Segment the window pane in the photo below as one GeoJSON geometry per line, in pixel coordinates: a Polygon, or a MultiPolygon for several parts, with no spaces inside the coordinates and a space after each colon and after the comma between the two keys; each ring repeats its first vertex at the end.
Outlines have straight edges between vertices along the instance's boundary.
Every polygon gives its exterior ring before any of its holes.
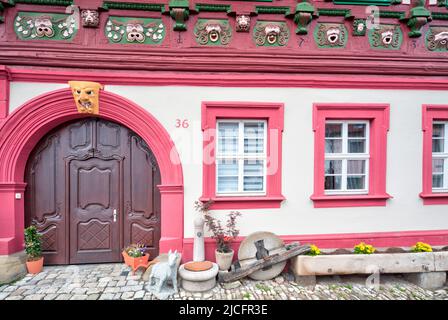
{"type": "Polygon", "coordinates": [[[348,160],[347,163],[347,173],[350,174],[365,174],[365,165],[366,161],[364,160],[348,160]]]}
{"type": "Polygon", "coordinates": [[[365,176],[351,176],[347,177],[347,189],[352,190],[365,189],[365,176]]]}
{"type": "Polygon", "coordinates": [[[444,159],[433,159],[432,162],[432,172],[435,173],[443,173],[444,171],[444,159]]]}
{"type": "Polygon", "coordinates": [[[217,190],[218,188],[218,193],[224,193],[237,192],[238,190],[238,177],[218,177],[218,183],[217,190]]]}
{"type": "Polygon", "coordinates": [[[434,174],[432,177],[432,187],[435,188],[443,188],[443,174],[434,174]]]}
{"type": "Polygon", "coordinates": [[[326,176],[325,179],[325,189],[328,190],[340,190],[341,188],[341,183],[342,179],[341,176],[326,176]]]}
{"type": "Polygon", "coordinates": [[[366,137],[366,124],[348,124],[348,137],[366,137]]]}
{"type": "Polygon", "coordinates": [[[438,152],[436,153],[443,152],[444,152],[444,139],[433,139],[432,142],[432,152],[438,152]]]}
{"type": "Polygon", "coordinates": [[[244,153],[264,153],[264,122],[253,122],[249,123],[244,123],[244,153]]]}
{"type": "Polygon", "coordinates": [[[342,153],[342,139],[326,139],[325,142],[325,153],[342,153]]]}
{"type": "Polygon", "coordinates": [[[238,176],[238,161],[234,159],[222,159],[217,162],[218,167],[217,172],[218,170],[218,176],[238,176]]]}
{"type": "Polygon", "coordinates": [[[325,174],[341,174],[342,172],[342,160],[326,160],[325,163],[325,174]]]}
{"type": "Polygon", "coordinates": [[[326,123],[325,130],[325,137],[342,137],[342,124],[330,123],[326,123]]]}
{"type": "Polygon", "coordinates": [[[348,139],[348,153],[365,153],[365,139],[348,139]]]}
{"type": "Polygon", "coordinates": [[[218,152],[221,154],[233,154],[237,153],[238,149],[238,123],[220,122],[218,125],[219,147],[218,152]]]}
{"type": "Polygon", "coordinates": [[[260,160],[245,160],[244,163],[244,175],[247,176],[259,176],[264,174],[264,161],[260,160]]]}
{"type": "Polygon", "coordinates": [[[246,176],[245,175],[243,185],[244,183],[244,191],[263,191],[263,176],[246,176]]]}
{"type": "Polygon", "coordinates": [[[436,137],[440,138],[444,138],[445,125],[443,124],[433,124],[433,138],[436,137]]]}

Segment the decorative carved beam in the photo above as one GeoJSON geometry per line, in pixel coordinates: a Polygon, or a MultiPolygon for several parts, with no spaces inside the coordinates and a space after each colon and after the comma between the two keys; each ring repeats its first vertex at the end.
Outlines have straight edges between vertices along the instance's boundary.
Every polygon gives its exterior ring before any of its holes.
{"type": "Polygon", "coordinates": [[[195,8],[197,12],[222,12],[231,13],[232,9],[231,10],[231,5],[215,4],[206,4],[198,3],[195,8]]]}
{"type": "Polygon", "coordinates": [[[255,12],[258,14],[278,14],[289,15],[290,13],[290,7],[284,6],[256,6],[255,8],[255,12]]]}
{"type": "Polygon", "coordinates": [[[401,4],[402,0],[333,0],[333,3],[337,5],[369,5],[384,6],[388,6],[396,4],[401,4]]]}
{"type": "Polygon", "coordinates": [[[294,17],[294,21],[297,25],[296,34],[307,34],[308,32],[308,26],[312,19],[316,17],[315,9],[311,4],[304,0],[303,2],[297,4],[294,17]]]}
{"type": "Polygon", "coordinates": [[[334,9],[321,8],[317,9],[317,15],[320,16],[341,16],[347,19],[353,18],[353,16],[350,9],[334,9]]]}
{"type": "Polygon", "coordinates": [[[42,5],[61,6],[69,6],[73,4],[73,0],[9,0],[9,4],[13,5],[18,4],[25,4],[42,5]]]}
{"type": "Polygon", "coordinates": [[[171,18],[175,19],[175,24],[173,30],[176,31],[183,31],[187,30],[186,21],[189,17],[190,13],[188,0],[171,0],[169,4],[169,10],[171,18]]]}
{"type": "Polygon", "coordinates": [[[448,20],[448,13],[436,12],[432,12],[431,15],[433,20],[448,20]]]}
{"type": "Polygon", "coordinates": [[[101,9],[106,10],[114,9],[121,10],[130,10],[153,11],[165,13],[165,6],[164,4],[156,3],[142,3],[124,2],[120,2],[104,1],[103,5],[102,5],[101,9]]]}
{"type": "Polygon", "coordinates": [[[418,0],[416,6],[410,10],[410,15],[406,18],[407,22],[407,26],[412,30],[408,34],[410,38],[415,37],[421,37],[421,28],[430,21],[432,21],[431,12],[425,8],[425,0],[418,0]]]}
{"type": "Polygon", "coordinates": [[[379,13],[379,18],[395,18],[399,20],[401,20],[405,18],[406,14],[404,11],[392,11],[380,10],[379,13]]]}

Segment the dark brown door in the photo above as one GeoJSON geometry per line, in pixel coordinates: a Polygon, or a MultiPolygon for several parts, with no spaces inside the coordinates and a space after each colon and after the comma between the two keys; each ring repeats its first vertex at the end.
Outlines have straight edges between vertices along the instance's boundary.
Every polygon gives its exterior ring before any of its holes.
{"type": "Polygon", "coordinates": [[[94,118],[90,118],[65,125],[55,130],[42,140],[31,154],[27,165],[26,180],[28,184],[26,194],[26,225],[35,224],[42,235],[44,253],[46,264],[66,264],[106,262],[121,262],[121,250],[131,243],[139,243],[147,246],[152,257],[158,256],[158,244],[160,237],[160,194],[156,186],[160,183],[160,175],[156,161],[146,143],[132,131],[115,123],[94,118]]]}
{"type": "Polygon", "coordinates": [[[119,260],[120,254],[120,221],[118,221],[118,210],[120,210],[120,199],[119,195],[120,183],[120,163],[116,160],[107,160],[94,157],[87,160],[74,160],[70,162],[70,203],[69,207],[70,217],[70,263],[100,262],[113,262],[119,260]]]}

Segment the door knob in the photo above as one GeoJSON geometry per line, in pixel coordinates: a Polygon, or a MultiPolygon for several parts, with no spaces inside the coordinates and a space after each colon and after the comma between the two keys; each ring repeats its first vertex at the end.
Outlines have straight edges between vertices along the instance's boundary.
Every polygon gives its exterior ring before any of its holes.
{"type": "Polygon", "coordinates": [[[117,220],[117,211],[115,208],[113,211],[113,222],[116,222],[117,220]]]}

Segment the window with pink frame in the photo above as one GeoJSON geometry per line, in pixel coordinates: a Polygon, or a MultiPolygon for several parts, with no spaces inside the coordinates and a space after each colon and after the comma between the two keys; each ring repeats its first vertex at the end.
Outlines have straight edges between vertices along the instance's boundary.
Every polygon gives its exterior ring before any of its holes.
{"type": "Polygon", "coordinates": [[[385,206],[387,199],[392,197],[386,193],[386,166],[387,134],[389,127],[389,104],[328,104],[322,103],[313,105],[313,129],[315,133],[315,147],[314,192],[311,198],[316,208],[323,207],[381,206],[385,206]]]}
{"type": "Polygon", "coordinates": [[[283,117],[283,103],[233,102],[202,102],[203,158],[203,193],[200,201],[213,200],[212,209],[241,209],[264,208],[279,208],[284,198],[281,192],[281,180],[283,117]]]}
{"type": "Polygon", "coordinates": [[[424,105],[422,112],[423,146],[423,189],[420,195],[425,205],[440,204],[448,204],[448,105],[424,105]]]}

